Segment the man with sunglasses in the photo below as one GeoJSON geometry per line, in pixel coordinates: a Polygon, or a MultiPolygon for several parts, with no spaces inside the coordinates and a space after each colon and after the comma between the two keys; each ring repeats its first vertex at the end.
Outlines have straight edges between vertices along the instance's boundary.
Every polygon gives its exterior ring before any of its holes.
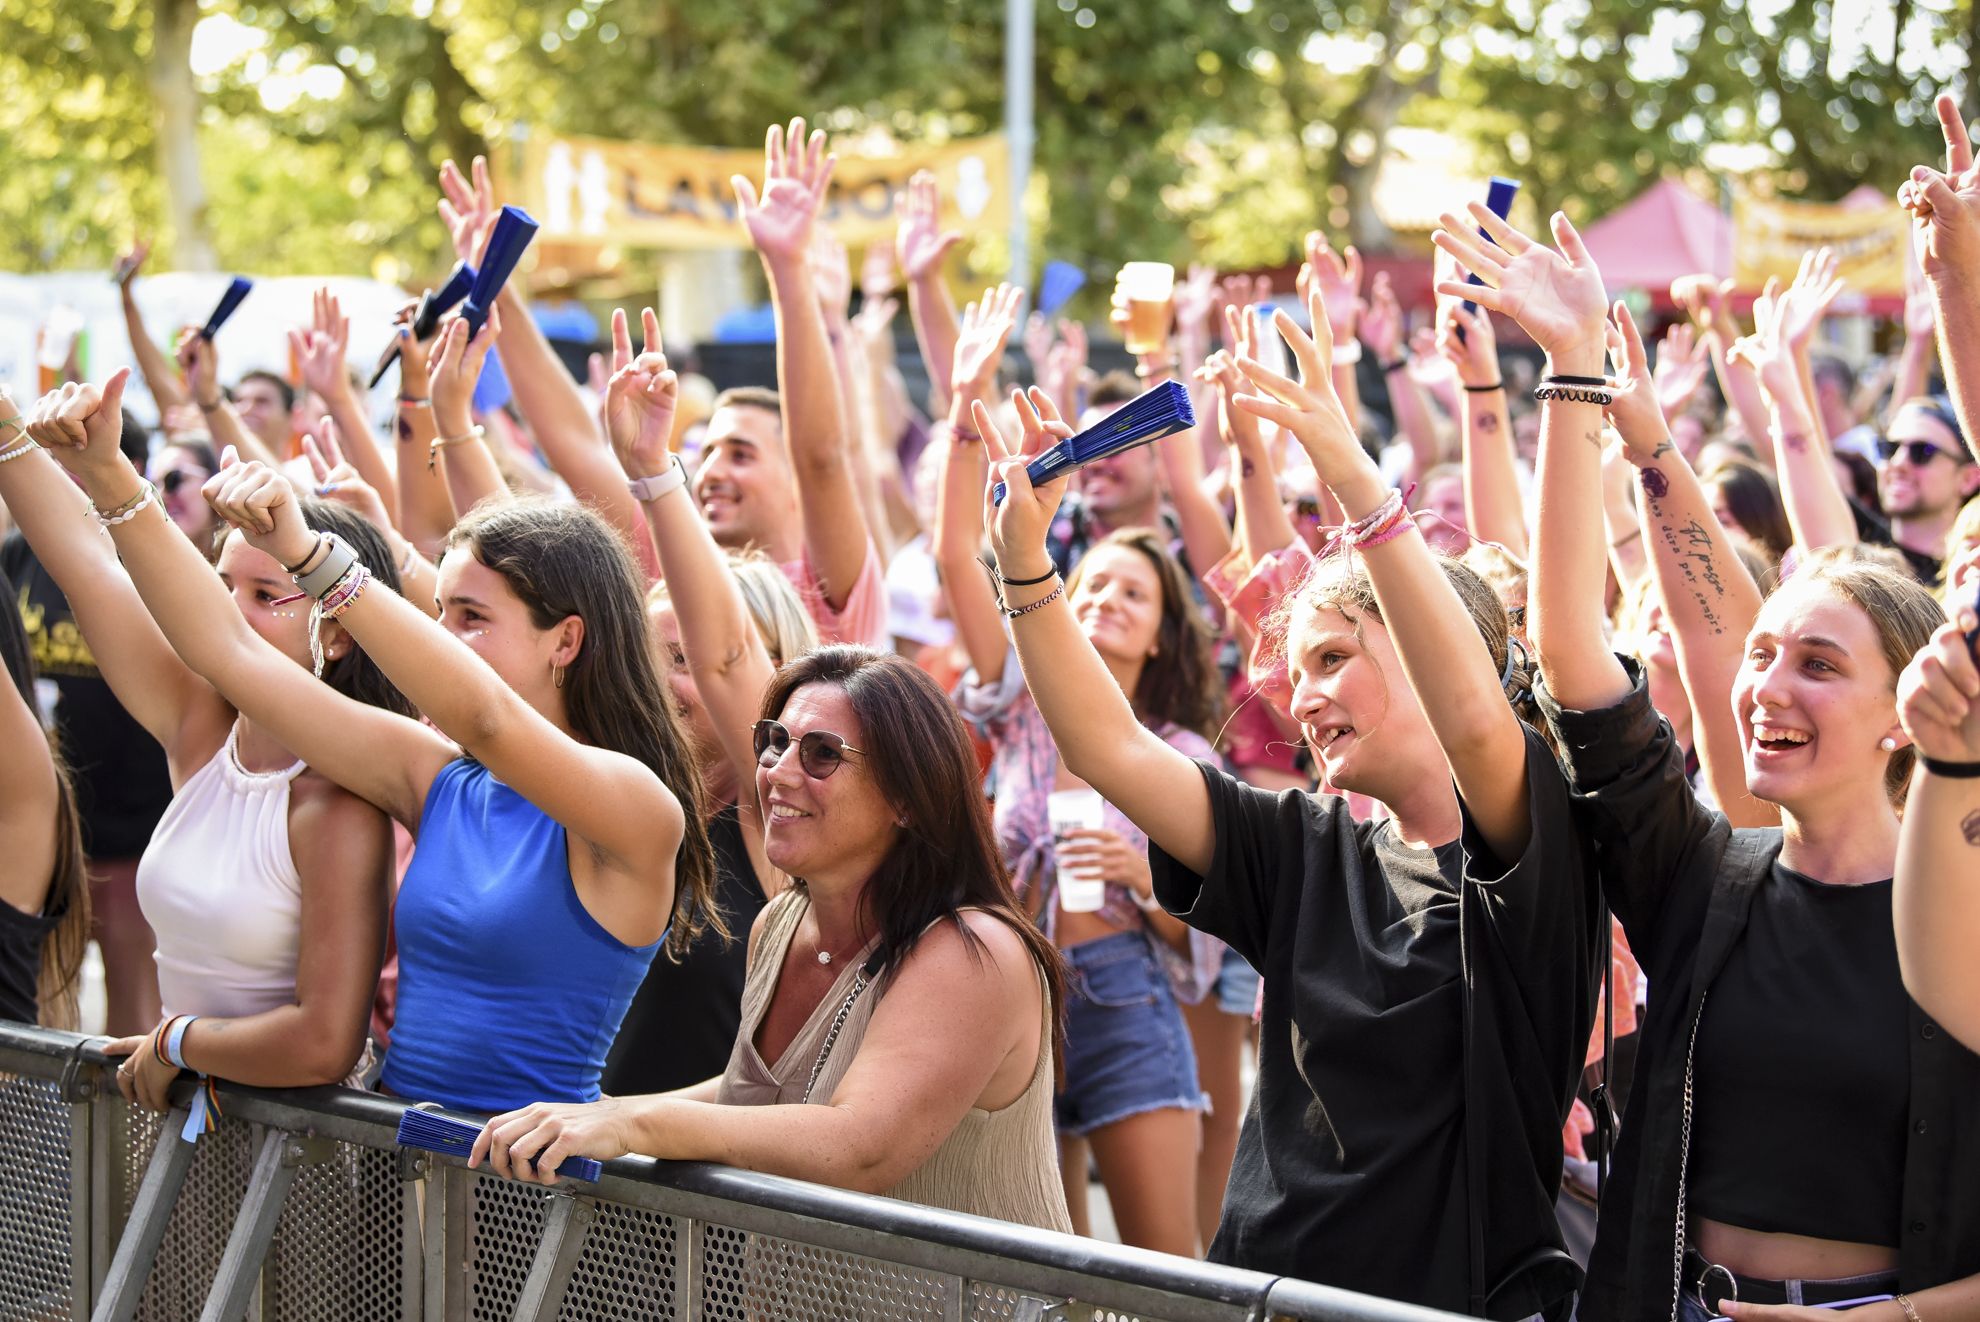
{"type": "Polygon", "coordinates": [[[1889,525],[1870,527],[1865,539],[1887,543],[1901,552],[1922,582],[1935,587],[1940,581],[1947,535],[1963,503],[1980,489],[1980,464],[1975,464],[1950,403],[1943,395],[1910,400],[1894,413],[1886,436],[1875,443],[1880,504],[1889,525]]]}

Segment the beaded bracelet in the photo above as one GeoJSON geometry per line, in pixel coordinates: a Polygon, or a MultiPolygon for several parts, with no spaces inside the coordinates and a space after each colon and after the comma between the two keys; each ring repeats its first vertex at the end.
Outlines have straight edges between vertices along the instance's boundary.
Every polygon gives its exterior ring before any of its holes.
{"type": "Polygon", "coordinates": [[[144,481],[140,493],[107,515],[98,510],[92,505],[90,510],[102,527],[108,528],[127,523],[148,506],[155,502],[157,495],[156,488],[148,481],[144,481]]]}
{"type": "Polygon", "coordinates": [[[1014,609],[1006,608],[1003,613],[1009,619],[1014,620],[1043,608],[1064,595],[1064,585],[1062,581],[1047,595],[1028,605],[1014,609]]]}
{"type": "Polygon", "coordinates": [[[0,464],[16,459],[41,448],[39,444],[31,439],[26,439],[15,448],[0,454],[0,464]]]}

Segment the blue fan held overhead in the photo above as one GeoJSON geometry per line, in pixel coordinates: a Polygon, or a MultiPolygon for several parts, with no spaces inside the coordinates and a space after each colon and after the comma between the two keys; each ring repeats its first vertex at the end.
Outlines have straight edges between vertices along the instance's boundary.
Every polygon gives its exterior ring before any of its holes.
{"type": "Polygon", "coordinates": [[[252,289],[253,281],[245,276],[234,276],[228,287],[199,333],[202,338],[211,341],[252,289]]]}
{"type": "Polygon", "coordinates": [[[527,213],[515,206],[504,206],[495,223],[494,229],[483,253],[480,267],[473,279],[463,312],[471,335],[478,333],[486,323],[498,295],[537,231],[539,226],[527,213]]]}
{"type": "MultiPolygon", "coordinates": [[[[1503,220],[1507,218],[1514,199],[1521,185],[1519,181],[1494,175],[1490,180],[1486,208],[1503,220]]],[[[1477,314],[1477,304],[1468,300],[1463,305],[1467,313],[1477,314]]],[[[1466,284],[1482,284],[1480,278],[1473,272],[1467,275],[1466,284]]],[[[1482,227],[1478,232],[1488,244],[1498,245],[1482,227]]]]}
{"type": "Polygon", "coordinates": [[[405,340],[422,341],[432,336],[440,318],[467,297],[476,276],[475,268],[463,261],[456,264],[445,283],[437,291],[430,288],[425,291],[415,311],[408,336],[395,336],[385,351],[369,381],[367,389],[375,389],[392,363],[398,360],[405,340]]]}
{"type": "MultiPolygon", "coordinates": [[[[1085,431],[1060,441],[1027,463],[1026,472],[1034,485],[1050,482],[1091,463],[1196,426],[1187,390],[1178,381],[1165,381],[1126,404],[1085,431]]],[[[993,490],[993,502],[1001,504],[1006,495],[1006,484],[999,482],[993,490]]]]}

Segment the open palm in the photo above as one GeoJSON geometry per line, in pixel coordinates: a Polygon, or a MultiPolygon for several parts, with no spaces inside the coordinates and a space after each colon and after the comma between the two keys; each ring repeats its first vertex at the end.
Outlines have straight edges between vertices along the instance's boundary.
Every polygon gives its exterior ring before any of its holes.
{"type": "Polygon", "coordinates": [[[1552,359],[1583,352],[1599,359],[1604,347],[1607,305],[1602,277],[1564,214],[1556,213],[1552,224],[1558,250],[1529,239],[1479,203],[1472,203],[1470,214],[1490,235],[1490,243],[1451,213],[1443,216],[1432,241],[1485,283],[1482,288],[1451,279],[1438,284],[1437,293],[1469,299],[1515,320],[1552,359]]]}
{"type": "Polygon", "coordinates": [[[981,299],[968,305],[963,316],[953,356],[951,388],[957,395],[983,393],[990,389],[1014,327],[1016,313],[1023,296],[1023,289],[1006,283],[985,292],[981,299]]]}
{"type": "Polygon", "coordinates": [[[758,252],[767,258],[795,259],[805,254],[810,243],[812,227],[824,199],[836,158],[827,153],[823,130],[806,135],[804,119],[795,117],[786,129],[772,126],[766,134],[765,180],[761,195],[747,179],[739,175],[732,179],[744,223],[758,252]]]}

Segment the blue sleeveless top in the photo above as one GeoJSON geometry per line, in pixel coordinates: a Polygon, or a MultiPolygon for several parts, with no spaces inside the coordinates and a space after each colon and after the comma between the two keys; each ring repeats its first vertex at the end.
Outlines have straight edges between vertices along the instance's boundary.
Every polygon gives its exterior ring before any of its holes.
{"type": "Polygon", "coordinates": [[[394,1095],[472,1111],[501,1112],[539,1101],[584,1102],[599,1099],[601,1070],[620,1023],[661,942],[633,948],[612,937],[582,906],[568,867],[566,830],[481,765],[463,757],[436,775],[425,801],[414,855],[398,895],[394,918],[400,968],[397,1015],[381,1081],[394,1095]]]}

